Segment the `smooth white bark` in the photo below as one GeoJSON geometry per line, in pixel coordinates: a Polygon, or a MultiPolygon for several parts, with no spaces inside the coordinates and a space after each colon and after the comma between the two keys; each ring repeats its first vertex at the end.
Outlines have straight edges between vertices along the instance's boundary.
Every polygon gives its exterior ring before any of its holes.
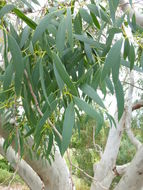
{"type": "Polygon", "coordinates": [[[143,186],[143,145],[138,151],[135,156],[127,170],[127,171],[122,178],[119,183],[115,188],[114,190],[141,190],[141,189],[143,186]]]}
{"type": "Polygon", "coordinates": [[[109,132],[108,138],[104,152],[100,161],[100,162],[94,165],[94,176],[95,182],[94,180],[91,186],[91,190],[102,190],[109,189],[110,186],[112,181],[115,176],[113,170],[116,164],[116,160],[118,153],[120,145],[121,137],[122,137],[123,129],[125,121],[125,113],[124,113],[119,123],[118,122],[116,118],[117,127],[113,126],[111,128],[109,132]]]}
{"type": "Polygon", "coordinates": [[[123,11],[123,12],[128,13],[129,13],[131,19],[133,15],[134,13],[136,18],[136,23],[141,26],[143,26],[143,14],[140,13],[134,10],[129,3],[129,0],[121,0],[119,1],[120,5],[120,6],[123,11]]]}
{"type": "Polygon", "coordinates": [[[0,138],[0,154],[4,156],[9,162],[14,169],[18,168],[17,173],[18,171],[18,173],[26,183],[32,190],[44,190],[44,185],[40,178],[39,177],[36,173],[25,161],[21,159],[20,161],[18,157],[18,156],[15,152],[13,148],[11,147],[8,148],[6,153],[4,152],[3,147],[4,139],[2,138],[0,138]]]}

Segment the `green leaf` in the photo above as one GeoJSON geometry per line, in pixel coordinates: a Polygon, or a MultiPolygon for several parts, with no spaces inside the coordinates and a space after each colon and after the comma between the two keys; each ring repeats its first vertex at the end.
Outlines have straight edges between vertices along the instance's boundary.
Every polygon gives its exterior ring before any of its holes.
{"type": "Polygon", "coordinates": [[[103,124],[103,120],[99,113],[94,109],[90,106],[92,105],[90,105],[84,101],[77,97],[74,97],[74,100],[77,106],[88,115],[96,120],[97,124],[97,126],[101,126],[103,124]]]}
{"type": "Polygon", "coordinates": [[[59,73],[59,74],[61,78],[67,85],[73,94],[73,95],[77,95],[77,91],[70,78],[66,70],[64,65],[62,63],[58,55],[54,52],[53,53],[53,61],[58,73],[59,73]]]}
{"type": "Polygon", "coordinates": [[[71,9],[69,8],[67,8],[67,20],[66,18],[67,29],[68,37],[68,41],[70,45],[71,49],[73,49],[73,40],[72,27],[72,22],[71,9]]]}
{"type": "Polygon", "coordinates": [[[27,26],[23,29],[20,42],[20,48],[23,48],[24,45],[27,41],[29,37],[30,33],[30,28],[27,26]]]}
{"type": "Polygon", "coordinates": [[[120,81],[118,80],[115,85],[115,90],[117,102],[118,112],[118,120],[120,120],[124,111],[124,95],[123,88],[120,81]]]}
{"type": "Polygon", "coordinates": [[[46,89],[44,79],[44,72],[42,62],[42,58],[39,62],[39,66],[40,78],[42,88],[45,99],[47,102],[49,106],[50,104],[47,96],[46,89]]]}
{"type": "Polygon", "coordinates": [[[133,44],[131,44],[129,51],[128,58],[130,62],[130,69],[131,71],[134,67],[135,57],[135,52],[133,44]]]}
{"type": "Polygon", "coordinates": [[[75,119],[74,106],[73,102],[71,102],[66,109],[64,117],[63,129],[62,134],[62,139],[63,137],[61,147],[62,156],[64,153],[67,149],[69,145],[71,138],[72,134],[72,130],[74,126],[75,119]]]}
{"type": "Polygon", "coordinates": [[[63,18],[59,25],[56,37],[56,46],[59,52],[62,53],[63,49],[64,51],[65,41],[66,27],[65,18],[63,18]]]}
{"type": "Polygon", "coordinates": [[[140,64],[142,68],[143,71],[143,50],[141,56],[140,60],[140,64]]]}
{"type": "Polygon", "coordinates": [[[128,38],[126,38],[124,44],[124,58],[125,60],[128,56],[130,48],[130,46],[128,38]]]}
{"type": "Polygon", "coordinates": [[[100,49],[101,49],[100,44],[91,38],[88,37],[84,35],[76,35],[75,33],[74,37],[78,40],[88,44],[93,47],[100,49]]]}
{"type": "Polygon", "coordinates": [[[25,4],[28,8],[33,9],[32,5],[26,0],[20,0],[24,3],[22,4],[25,4]]]}
{"type": "Polygon", "coordinates": [[[16,15],[20,18],[31,28],[35,30],[35,29],[37,26],[37,24],[29,18],[23,13],[18,9],[16,8],[13,10],[16,15]]]}
{"type": "Polygon", "coordinates": [[[4,77],[4,81],[3,86],[4,90],[6,90],[10,87],[13,75],[13,65],[11,62],[7,67],[5,71],[4,77]]]}
{"type": "Polygon", "coordinates": [[[10,4],[6,5],[0,10],[0,19],[6,14],[12,11],[15,7],[14,5],[10,4]]]}
{"type": "Polygon", "coordinates": [[[79,13],[80,11],[80,14],[84,21],[85,21],[89,24],[91,25],[93,23],[92,18],[88,12],[86,12],[88,11],[83,8],[80,8],[79,13]]]}
{"type": "Polygon", "coordinates": [[[53,65],[55,77],[56,77],[56,80],[60,90],[62,91],[64,87],[64,83],[59,74],[57,71],[56,67],[54,66],[56,65],[53,65]]]}
{"type": "Polygon", "coordinates": [[[94,4],[91,4],[87,5],[88,9],[96,16],[103,20],[103,21],[107,23],[111,23],[109,18],[107,14],[105,13],[107,12],[105,12],[94,4]]]}
{"type": "Polygon", "coordinates": [[[106,77],[106,83],[107,87],[110,91],[113,96],[114,93],[114,88],[112,83],[109,77],[106,77]]]}
{"type": "Polygon", "coordinates": [[[100,29],[100,25],[98,20],[95,15],[91,12],[91,14],[90,12],[94,25],[99,29],[100,29]]]}
{"type": "Polygon", "coordinates": [[[114,60],[113,58],[113,61],[116,61],[114,63],[113,67],[112,68],[112,73],[113,81],[115,84],[118,80],[119,76],[119,71],[121,60],[121,54],[122,40],[119,40],[118,49],[117,47],[118,51],[119,52],[115,52],[117,53],[113,56],[116,56],[116,59],[114,60]]]}
{"type": "Polygon", "coordinates": [[[108,54],[106,58],[102,73],[102,80],[106,79],[105,78],[109,73],[112,68],[113,70],[113,72],[112,72],[113,74],[113,78],[116,82],[116,78],[119,76],[115,76],[114,71],[118,74],[118,70],[116,72],[115,70],[114,67],[117,67],[115,68],[119,69],[120,61],[120,53],[121,55],[120,51],[121,53],[122,40],[117,41],[114,45],[113,45],[108,54]]]}
{"type": "Polygon", "coordinates": [[[81,34],[82,32],[82,22],[80,14],[78,13],[75,18],[74,21],[74,28],[75,34],[81,34]]]}
{"type": "Polygon", "coordinates": [[[23,79],[24,65],[22,56],[21,51],[15,39],[10,35],[8,37],[8,43],[11,54],[12,54],[13,64],[15,72],[15,88],[17,96],[20,94],[21,87],[22,77],[23,79]]]}
{"type": "Polygon", "coordinates": [[[88,84],[84,84],[81,88],[82,91],[87,95],[94,101],[99,105],[104,108],[105,108],[105,107],[101,99],[98,95],[96,91],[90,86],[88,84]]]}
{"type": "Polygon", "coordinates": [[[114,24],[115,21],[115,13],[119,3],[119,0],[109,0],[109,5],[111,17],[113,21],[114,24]]]}
{"type": "Polygon", "coordinates": [[[46,15],[40,22],[38,26],[37,26],[33,36],[33,39],[32,40],[34,44],[36,43],[46,30],[48,27],[50,23],[53,16],[59,15],[63,13],[65,11],[63,10],[57,10],[59,11],[54,11],[46,15]]]}

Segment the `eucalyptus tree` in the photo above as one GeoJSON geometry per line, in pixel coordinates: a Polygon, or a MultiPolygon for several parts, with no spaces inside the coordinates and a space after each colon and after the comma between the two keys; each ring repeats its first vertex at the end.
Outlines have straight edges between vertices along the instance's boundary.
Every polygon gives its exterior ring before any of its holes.
{"type": "MultiPolygon", "coordinates": [[[[98,133],[104,125],[105,118],[110,121],[111,127],[104,153],[101,154],[101,160],[94,167],[94,176],[91,190],[96,189],[109,189],[112,181],[116,175],[125,175],[121,180],[115,189],[140,189],[142,185],[142,158],[143,150],[142,145],[134,136],[131,129],[132,96],[134,81],[133,70],[142,73],[142,46],[136,46],[140,48],[141,56],[136,58],[135,43],[131,42],[125,29],[130,27],[135,34],[142,35],[142,16],[137,14],[132,7],[132,2],[110,0],[106,2],[97,3],[92,0],[90,3],[72,1],[65,3],[55,3],[52,1],[45,6],[36,14],[42,14],[42,17],[36,21],[27,16],[29,9],[22,10],[17,6],[7,3],[1,6],[0,13],[2,38],[2,56],[3,63],[1,69],[0,81],[1,89],[0,97],[1,103],[1,123],[0,134],[5,140],[1,139],[0,144],[0,151],[12,164],[30,187],[32,189],[40,189],[69,190],[74,188],[71,175],[62,157],[68,148],[72,135],[73,129],[79,129],[80,115],[84,112],[96,120],[96,132],[98,133]],[[136,146],[138,150],[136,155],[132,162],[122,166],[116,167],[116,160],[120,145],[121,138],[125,128],[131,140],[136,146]],[[117,100],[117,110],[114,116],[110,115],[104,103],[103,99],[98,95],[99,91],[106,97],[107,94],[115,95],[117,100]],[[124,101],[125,92],[122,84],[120,75],[124,68],[129,69],[130,83],[126,100],[124,101]],[[118,8],[122,9],[123,13],[119,16],[115,15],[118,8]],[[13,18],[20,20],[19,25],[13,24],[13,18]]],[[[30,13],[33,8],[26,0],[23,0],[24,5],[30,7],[30,13]]],[[[38,4],[38,0],[32,2],[38,4]]]]}

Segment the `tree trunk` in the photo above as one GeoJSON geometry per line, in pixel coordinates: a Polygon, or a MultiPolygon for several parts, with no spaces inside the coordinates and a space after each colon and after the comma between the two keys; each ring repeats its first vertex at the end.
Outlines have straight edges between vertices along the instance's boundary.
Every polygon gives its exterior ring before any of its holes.
{"type": "Polygon", "coordinates": [[[138,151],[135,156],[127,170],[127,171],[121,179],[117,186],[116,186],[114,190],[141,190],[141,189],[143,186],[143,145],[138,151]]]}

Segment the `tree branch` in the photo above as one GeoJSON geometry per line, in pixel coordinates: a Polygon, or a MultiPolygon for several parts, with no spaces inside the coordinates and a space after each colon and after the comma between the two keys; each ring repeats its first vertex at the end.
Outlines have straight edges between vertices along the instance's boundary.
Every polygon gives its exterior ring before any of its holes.
{"type": "MultiPolygon", "coordinates": [[[[31,94],[34,100],[37,110],[38,111],[40,116],[43,117],[43,114],[41,110],[36,96],[33,90],[31,83],[29,79],[28,74],[26,70],[24,70],[24,73],[27,80],[30,91],[31,94]]],[[[62,142],[62,137],[58,130],[56,129],[55,125],[51,122],[49,118],[48,117],[48,122],[55,132],[59,137],[62,142]]]]}

